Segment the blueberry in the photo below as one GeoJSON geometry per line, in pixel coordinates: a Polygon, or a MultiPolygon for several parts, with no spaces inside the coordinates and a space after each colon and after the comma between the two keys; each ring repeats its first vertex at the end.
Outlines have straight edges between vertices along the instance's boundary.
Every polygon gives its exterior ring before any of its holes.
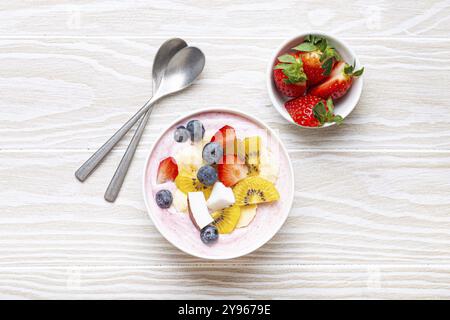
{"type": "Polygon", "coordinates": [[[173,199],[171,192],[168,190],[161,190],[157,192],[155,198],[157,205],[161,208],[165,209],[170,207],[172,203],[173,199]]]}
{"type": "Polygon", "coordinates": [[[203,184],[207,186],[211,186],[212,185],[217,181],[218,177],[218,175],[216,169],[209,165],[205,165],[200,168],[197,173],[197,177],[199,181],[203,184]]]}
{"type": "Polygon", "coordinates": [[[204,135],[205,131],[203,124],[200,121],[196,120],[192,120],[187,123],[186,128],[190,133],[191,141],[193,142],[197,142],[202,140],[204,135]]]}
{"type": "Polygon", "coordinates": [[[218,230],[215,226],[211,225],[208,225],[202,229],[200,233],[200,237],[203,243],[208,244],[214,242],[218,240],[219,234],[218,230]]]}
{"type": "Polygon", "coordinates": [[[187,141],[190,137],[190,132],[183,126],[178,126],[174,132],[174,140],[179,143],[182,143],[187,141]]]}
{"type": "Polygon", "coordinates": [[[205,145],[202,152],[202,156],[205,161],[209,164],[217,164],[222,159],[223,153],[223,149],[221,145],[219,143],[215,142],[210,142],[205,145]]]}

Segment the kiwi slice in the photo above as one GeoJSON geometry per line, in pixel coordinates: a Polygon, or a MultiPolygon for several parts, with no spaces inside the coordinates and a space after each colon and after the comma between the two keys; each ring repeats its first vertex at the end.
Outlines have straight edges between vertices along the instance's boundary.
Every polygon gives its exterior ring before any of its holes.
{"type": "Polygon", "coordinates": [[[234,155],[236,155],[240,160],[244,161],[245,157],[245,146],[244,141],[240,139],[236,139],[235,141],[234,150],[234,155]]]}
{"type": "Polygon", "coordinates": [[[273,183],[259,176],[252,176],[244,179],[237,183],[233,189],[233,192],[236,200],[235,205],[242,206],[246,206],[254,204],[277,201],[280,197],[278,192],[273,183]]]}
{"type": "Polygon", "coordinates": [[[213,224],[218,228],[219,234],[226,234],[230,233],[235,229],[240,217],[240,207],[235,205],[220,210],[212,213],[211,215],[214,220],[213,224]]]}
{"type": "Polygon", "coordinates": [[[250,176],[259,174],[260,157],[261,143],[261,138],[258,136],[254,136],[252,137],[248,137],[244,139],[245,161],[249,169],[248,175],[250,176]]]}
{"type": "Polygon", "coordinates": [[[190,192],[194,192],[203,191],[206,201],[210,195],[212,190],[212,186],[207,186],[203,184],[199,181],[195,175],[195,173],[191,171],[183,170],[178,175],[175,180],[176,185],[179,190],[186,194],[190,192]]]}

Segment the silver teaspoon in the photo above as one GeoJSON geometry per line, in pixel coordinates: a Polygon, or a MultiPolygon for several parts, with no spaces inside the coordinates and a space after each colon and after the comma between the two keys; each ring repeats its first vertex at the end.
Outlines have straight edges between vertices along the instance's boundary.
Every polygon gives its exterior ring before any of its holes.
{"type": "MultiPolygon", "coordinates": [[[[145,114],[140,121],[127,149],[123,156],[119,165],[116,170],[104,195],[105,200],[111,202],[115,201],[119,193],[140,140],[144,131],[150,115],[153,108],[151,107],[145,114]]],[[[153,93],[155,93],[158,89],[166,68],[169,62],[177,52],[186,47],[187,47],[187,43],[183,39],[174,38],[163,43],[159,49],[153,61],[152,75],[153,93]]]]}
{"type": "Polygon", "coordinates": [[[132,117],[101,147],[75,172],[75,176],[81,181],[84,181],[94,170],[104,158],[137,121],[148,111],[155,102],[164,97],[182,90],[190,86],[197,78],[203,70],[205,63],[205,56],[198,48],[192,47],[186,47],[179,51],[174,56],[169,62],[162,78],[159,88],[150,100],[132,117]]]}

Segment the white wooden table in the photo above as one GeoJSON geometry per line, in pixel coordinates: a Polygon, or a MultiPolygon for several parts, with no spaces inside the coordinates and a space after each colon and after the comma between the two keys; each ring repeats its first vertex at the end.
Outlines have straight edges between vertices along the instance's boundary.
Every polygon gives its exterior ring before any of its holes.
{"type": "Polygon", "coordinates": [[[337,2],[323,1],[210,1],[64,1],[3,1],[0,5],[0,298],[427,298],[450,298],[450,1],[353,1],[337,2]],[[145,156],[158,133],[172,120],[194,108],[231,106],[256,115],[280,132],[296,169],[296,200],[287,222],[275,238],[253,254],[231,261],[207,262],[186,255],[170,245],[156,230],[146,213],[141,192],[141,173],[145,156]],[[349,42],[366,67],[364,92],[358,107],[342,127],[316,131],[302,130],[287,124],[271,106],[265,87],[265,68],[272,51],[286,38],[310,28],[332,32],[349,42]],[[154,111],[117,203],[111,204],[103,200],[104,191],[127,144],[125,140],[84,185],[74,178],[75,169],[145,102],[151,91],[151,63],[157,47],[167,38],[179,36],[204,50],[208,62],[200,80],[186,92],[162,101],[154,111]]]}

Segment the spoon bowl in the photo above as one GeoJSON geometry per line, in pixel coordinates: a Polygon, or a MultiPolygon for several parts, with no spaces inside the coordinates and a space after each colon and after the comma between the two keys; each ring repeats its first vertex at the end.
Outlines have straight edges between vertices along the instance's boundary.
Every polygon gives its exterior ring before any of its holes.
{"type": "Polygon", "coordinates": [[[169,62],[177,52],[184,48],[188,46],[186,42],[182,39],[178,38],[173,38],[166,41],[161,45],[156,54],[153,62],[152,73],[153,91],[153,95],[158,89],[162,78],[169,62]]]}
{"type": "Polygon", "coordinates": [[[169,62],[161,80],[161,83],[155,95],[159,96],[163,96],[181,91],[191,85],[197,78],[203,70],[205,63],[205,57],[202,51],[195,47],[186,47],[176,53],[169,62]]]}

